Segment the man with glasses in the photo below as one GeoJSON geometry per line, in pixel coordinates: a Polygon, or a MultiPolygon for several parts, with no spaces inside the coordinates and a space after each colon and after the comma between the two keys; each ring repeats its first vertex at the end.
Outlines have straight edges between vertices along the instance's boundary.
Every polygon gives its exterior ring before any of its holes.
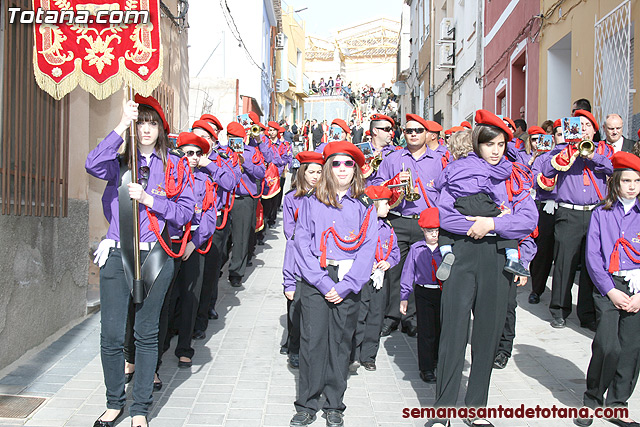
{"type": "Polygon", "coordinates": [[[374,151],[374,157],[375,161],[371,161],[363,170],[368,166],[369,169],[365,175],[368,187],[372,183],[377,173],[378,168],[374,167],[375,164],[382,161],[391,153],[395,151],[395,147],[392,143],[392,139],[394,132],[395,121],[388,116],[381,114],[373,114],[371,117],[369,133],[371,137],[371,144],[374,151]]]}
{"type": "Polygon", "coordinates": [[[445,146],[439,144],[439,135],[443,127],[435,122],[426,120],[414,114],[407,114],[405,131],[406,147],[395,151],[388,155],[381,164],[371,185],[384,185],[387,181],[407,183],[412,178],[414,187],[411,191],[419,193],[420,199],[413,201],[402,200],[390,211],[389,218],[396,234],[401,254],[401,262],[389,271],[388,297],[384,323],[380,336],[388,336],[402,321],[402,330],[410,336],[415,336],[417,332],[415,313],[415,301],[413,296],[409,297],[407,313],[404,317],[400,312],[400,279],[404,263],[411,245],[425,238],[418,224],[420,213],[427,208],[435,206],[439,194],[432,185],[446,164],[443,158],[449,154],[445,146]]]}

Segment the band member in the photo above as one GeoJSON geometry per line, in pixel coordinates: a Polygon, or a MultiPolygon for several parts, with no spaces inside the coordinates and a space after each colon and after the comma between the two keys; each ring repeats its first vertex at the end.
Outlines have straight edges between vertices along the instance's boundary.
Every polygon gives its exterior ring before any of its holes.
{"type": "Polygon", "coordinates": [[[371,273],[378,236],[376,215],[370,200],[364,193],[365,182],[360,170],[364,163],[364,154],[354,145],[346,141],[337,141],[328,144],[323,153],[325,163],[315,192],[304,198],[300,207],[294,242],[297,263],[302,279],[300,287],[301,329],[300,362],[297,399],[295,405],[297,412],[290,422],[290,426],[306,426],[314,421],[320,395],[325,397],[324,409],[328,427],[338,427],[343,425],[344,395],[346,389],[351,341],[356,326],[361,288],[366,284],[371,273]]]}
{"type": "Polygon", "coordinates": [[[388,116],[380,114],[373,114],[371,117],[370,127],[369,131],[372,136],[371,141],[374,150],[373,157],[363,169],[364,176],[367,178],[367,184],[371,185],[376,175],[381,162],[391,153],[395,151],[396,147],[392,143],[395,123],[393,119],[388,116]]]}
{"type": "MultiPolygon", "coordinates": [[[[608,192],[603,204],[594,209],[587,236],[587,268],[595,284],[594,297],[597,320],[597,328],[592,347],[592,355],[586,375],[586,390],[584,394],[584,405],[592,410],[598,407],[627,407],[638,378],[638,356],[640,352],[640,313],[640,217],[640,205],[638,198],[640,191],[640,158],[631,153],[619,152],[612,156],[613,173],[607,184],[608,192]]],[[[628,418],[607,420],[619,426],[636,426],[635,422],[628,418]]],[[[592,424],[593,418],[574,420],[577,425],[588,426],[592,424]]]]}
{"type": "Polygon", "coordinates": [[[340,141],[345,140],[350,141],[351,130],[343,119],[337,118],[332,121],[331,126],[326,134],[327,136],[326,140],[315,149],[316,152],[323,153],[323,151],[328,142],[335,141],[340,141]]]}
{"type": "Polygon", "coordinates": [[[435,275],[442,258],[438,246],[439,222],[439,212],[437,208],[427,208],[420,215],[419,224],[424,236],[424,240],[413,244],[410,249],[403,269],[401,283],[400,312],[405,314],[407,309],[409,295],[415,291],[417,325],[418,329],[418,365],[421,379],[426,383],[436,383],[436,369],[438,357],[438,349],[440,337],[440,325],[441,283],[435,275]]]}
{"type": "MultiPolygon", "coordinates": [[[[603,198],[607,178],[612,172],[611,160],[612,150],[605,142],[592,142],[594,149],[589,153],[581,154],[576,145],[569,145],[564,148],[557,148],[551,152],[551,161],[542,164],[541,173],[548,178],[556,178],[556,200],[559,206],[555,216],[555,231],[554,268],[551,299],[549,309],[553,317],[551,326],[555,328],[565,328],[566,320],[572,310],[571,290],[578,263],[582,265],[579,282],[577,313],[582,327],[595,330],[595,311],[593,303],[593,284],[586,269],[585,253],[584,248],[586,235],[592,211],[603,198]]],[[[580,117],[583,139],[591,141],[599,127],[593,115],[589,111],[577,110],[573,115],[580,117]]]]}
{"type": "MultiPolygon", "coordinates": [[[[266,172],[265,159],[257,146],[249,144],[244,144],[241,163],[242,174],[238,185],[235,191],[235,201],[230,213],[231,225],[231,236],[233,248],[229,265],[229,280],[232,286],[240,288],[246,268],[249,252],[249,240],[255,231],[256,217],[256,209],[258,200],[261,196],[263,187],[262,183],[266,172]]],[[[246,140],[247,135],[243,127],[238,122],[230,122],[227,127],[227,134],[231,137],[238,137],[246,140]]]]}
{"type": "Polygon", "coordinates": [[[314,189],[320,177],[324,160],[322,154],[310,151],[299,153],[296,157],[300,164],[299,170],[295,180],[292,184],[292,189],[284,196],[283,217],[283,229],[286,240],[285,253],[283,268],[283,278],[284,294],[287,299],[287,332],[286,341],[282,344],[289,356],[289,365],[296,370],[299,366],[300,330],[300,310],[299,295],[296,291],[300,274],[297,270],[293,238],[295,226],[299,213],[299,208],[304,196],[314,189]]]}
{"type": "Polygon", "coordinates": [[[279,137],[280,126],[275,121],[268,121],[268,150],[274,151],[274,158],[273,163],[278,171],[278,180],[277,185],[280,189],[276,195],[269,191],[269,199],[263,195],[262,202],[265,221],[270,228],[274,226],[279,206],[282,199],[283,188],[284,184],[283,179],[286,168],[291,163],[290,152],[290,147],[288,143],[279,137]]]}
{"type": "Polygon", "coordinates": [[[368,186],[364,192],[373,202],[377,212],[378,236],[375,259],[370,280],[362,289],[360,299],[360,306],[357,325],[353,340],[350,369],[354,373],[360,365],[370,372],[377,369],[375,362],[379,346],[380,336],[386,305],[386,290],[382,289],[389,286],[386,272],[400,261],[400,252],[397,245],[397,238],[390,223],[386,218],[389,211],[389,200],[392,196],[392,191],[383,186],[368,186]]]}
{"type": "Polygon", "coordinates": [[[512,140],[512,133],[498,117],[486,110],[477,110],[475,119],[476,125],[472,133],[473,152],[447,166],[438,179],[437,187],[441,189],[439,203],[441,229],[447,230],[454,238],[453,252],[456,260],[452,267],[449,279],[443,283],[441,310],[442,327],[439,349],[435,407],[456,407],[464,362],[470,316],[473,310],[474,316],[471,342],[473,357],[465,400],[466,407],[483,407],[487,405],[490,378],[497,347],[505,322],[509,289],[512,285],[513,275],[503,270],[506,259],[505,253],[497,248],[496,236],[506,239],[524,239],[534,230],[537,223],[537,211],[528,191],[524,191],[516,195],[511,189],[513,166],[505,157],[506,142],[512,140]],[[463,216],[454,206],[455,200],[449,193],[449,185],[467,181],[469,193],[474,193],[474,187],[479,187],[476,181],[466,180],[464,170],[476,174],[478,168],[486,170],[487,178],[494,186],[490,192],[504,211],[504,215],[497,217],[463,216]]]}
{"type": "Polygon", "coordinates": [[[186,224],[193,215],[195,201],[189,181],[190,173],[186,160],[172,154],[167,136],[169,128],[161,108],[155,99],[136,96],[136,101],[125,102],[121,121],[116,128],[89,153],[84,167],[90,175],[107,181],[103,201],[105,217],[109,220],[109,227],[98,258],[102,261],[100,272],[101,319],[101,357],[106,388],[107,409],[93,425],[99,427],[113,426],[122,413],[126,402],[123,343],[125,339],[125,326],[133,281],[133,243],[129,241],[134,222],[131,199],[140,202],[139,218],[141,261],[149,259],[152,264],[142,267],[145,284],[145,300],[137,305],[134,324],[136,355],[136,374],[133,379],[133,405],[129,408],[133,426],[147,426],[147,417],[151,405],[154,375],[158,357],[158,324],[165,295],[173,276],[174,262],[166,253],[168,236],[160,236],[168,222],[178,228],[186,224]],[[123,136],[132,120],[136,121],[135,130],[139,165],[130,165],[130,148],[127,144],[122,158],[117,153],[123,142],[123,136]],[[131,167],[139,168],[139,182],[131,183],[129,171],[131,167]]]}
{"type": "Polygon", "coordinates": [[[400,281],[403,265],[411,245],[423,239],[423,234],[418,224],[419,215],[425,209],[436,205],[438,194],[434,187],[434,182],[447,162],[448,154],[447,148],[439,144],[438,137],[443,128],[438,123],[426,120],[414,114],[406,114],[406,122],[405,135],[407,146],[388,155],[379,167],[377,175],[372,181],[373,185],[408,183],[411,179],[414,187],[409,190],[415,194],[414,201],[408,201],[406,195],[394,208],[393,203],[389,218],[396,234],[401,255],[401,262],[389,271],[390,286],[388,287],[387,302],[384,324],[381,332],[382,336],[389,335],[402,322],[402,329],[410,336],[415,336],[417,332],[414,297],[410,297],[407,314],[403,317],[399,311],[400,303],[400,281]]]}
{"type": "Polygon", "coordinates": [[[546,285],[553,262],[553,252],[555,244],[554,235],[555,212],[557,208],[556,198],[556,187],[555,178],[551,179],[543,176],[540,171],[543,163],[550,161],[550,153],[556,147],[565,146],[560,118],[553,123],[553,136],[551,150],[547,151],[536,149],[531,168],[534,179],[535,197],[539,214],[538,235],[535,240],[538,249],[531,265],[531,279],[532,291],[528,299],[529,304],[539,304],[542,293],[546,290],[546,285]]]}

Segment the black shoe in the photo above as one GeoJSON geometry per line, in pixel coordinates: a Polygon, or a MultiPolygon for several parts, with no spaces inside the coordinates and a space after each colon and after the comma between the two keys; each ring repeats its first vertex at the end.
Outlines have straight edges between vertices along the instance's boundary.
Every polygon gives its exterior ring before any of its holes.
{"type": "Polygon", "coordinates": [[[125,384],[127,384],[131,382],[135,373],[135,371],[130,373],[125,373],[125,384]]]}
{"type": "Polygon", "coordinates": [[[228,278],[232,287],[241,287],[242,285],[242,277],[238,276],[232,276],[228,278]]]}
{"type": "Polygon", "coordinates": [[[287,355],[288,353],[288,349],[287,345],[282,345],[284,346],[281,346],[280,350],[280,354],[287,355]]]}
{"type": "Polygon", "coordinates": [[[334,410],[330,410],[326,412],[326,426],[329,427],[343,427],[344,425],[343,416],[342,412],[334,410]]]}
{"type": "Polygon", "coordinates": [[[550,323],[550,325],[554,328],[559,329],[564,328],[566,327],[566,323],[565,319],[559,318],[554,318],[550,323]]]}
{"type": "Polygon", "coordinates": [[[357,373],[357,371],[361,365],[359,361],[351,361],[349,365],[349,372],[353,374],[357,373]]]}
{"type": "Polygon", "coordinates": [[[253,266],[253,264],[251,260],[248,260],[247,262],[247,266],[253,266]]]}
{"type": "Polygon", "coordinates": [[[153,390],[155,391],[159,391],[162,389],[163,385],[163,383],[159,376],[158,377],[158,382],[155,382],[154,380],[153,386],[153,390]]]}
{"type": "Polygon", "coordinates": [[[299,367],[299,354],[298,354],[293,353],[289,355],[289,361],[288,359],[289,366],[293,369],[298,369],[299,367]]]}
{"type": "Polygon", "coordinates": [[[465,424],[474,427],[480,427],[482,426],[491,427],[495,426],[492,423],[485,419],[481,418],[469,419],[471,418],[464,418],[463,421],[465,424]]]}
{"type": "Polygon", "coordinates": [[[109,421],[104,421],[100,419],[106,412],[106,411],[97,419],[93,425],[93,427],[113,427],[117,421],[122,415],[124,412],[124,408],[122,408],[115,418],[113,420],[109,421]]]}
{"type": "Polygon", "coordinates": [[[371,361],[365,361],[367,362],[362,362],[361,364],[364,368],[365,370],[370,371],[376,371],[377,368],[375,362],[371,361]]]}
{"type": "Polygon", "coordinates": [[[178,367],[183,368],[190,368],[192,365],[192,361],[191,359],[188,361],[183,361],[179,360],[178,363],[178,367]]]}
{"type": "Polygon", "coordinates": [[[380,335],[382,337],[389,336],[393,331],[397,330],[398,326],[396,325],[384,324],[381,330],[380,335]]]}
{"type": "Polygon", "coordinates": [[[448,279],[450,274],[452,265],[455,261],[455,256],[452,252],[448,252],[443,256],[442,261],[436,272],[436,278],[440,280],[440,281],[444,281],[448,279]]]}
{"type": "Polygon", "coordinates": [[[533,292],[529,295],[528,300],[529,304],[538,304],[540,301],[540,296],[537,294],[533,292]]]}
{"type": "Polygon", "coordinates": [[[574,418],[573,421],[574,424],[581,427],[587,427],[592,425],[593,421],[593,419],[591,418],[574,418]]]}
{"type": "Polygon", "coordinates": [[[594,321],[590,321],[592,322],[587,322],[581,323],[581,327],[584,328],[591,330],[592,332],[596,332],[596,322],[594,321]]]}
{"type": "Polygon", "coordinates": [[[450,427],[450,420],[446,419],[430,419],[425,425],[425,427],[450,427]]]}
{"type": "Polygon", "coordinates": [[[315,415],[312,415],[307,412],[303,411],[298,411],[293,417],[290,422],[290,427],[299,427],[306,426],[312,424],[315,420],[315,415]]]}
{"type": "Polygon", "coordinates": [[[263,246],[265,244],[264,241],[265,240],[258,240],[257,243],[258,246],[263,246]]]}
{"type": "Polygon", "coordinates": [[[525,277],[530,277],[530,271],[521,264],[519,260],[514,260],[508,259],[504,267],[504,270],[515,275],[525,277]]]}
{"type": "Polygon", "coordinates": [[[417,334],[417,326],[415,325],[409,325],[406,329],[406,334],[410,337],[415,337],[417,334]]]}
{"type": "Polygon", "coordinates": [[[611,422],[609,423],[611,423],[621,427],[636,427],[640,426],[640,424],[634,421],[626,422],[617,418],[608,418],[604,420],[611,422]]]}
{"type": "Polygon", "coordinates": [[[209,308],[208,313],[208,318],[211,320],[215,320],[219,318],[219,316],[217,312],[214,308],[209,308]]]}
{"type": "Polygon", "coordinates": [[[426,383],[435,383],[436,381],[436,376],[434,371],[433,370],[429,370],[427,371],[420,371],[420,378],[426,383]]]}
{"type": "Polygon", "coordinates": [[[197,330],[193,333],[192,337],[193,339],[198,340],[202,340],[206,338],[206,333],[203,331],[197,330]]]}
{"type": "Polygon", "coordinates": [[[497,369],[504,369],[506,366],[508,362],[509,358],[505,353],[498,353],[495,358],[494,360],[493,367],[497,369]]]}

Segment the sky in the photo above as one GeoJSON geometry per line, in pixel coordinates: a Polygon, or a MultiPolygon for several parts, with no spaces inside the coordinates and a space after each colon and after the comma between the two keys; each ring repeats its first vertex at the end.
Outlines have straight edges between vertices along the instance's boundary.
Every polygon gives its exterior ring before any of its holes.
{"type": "Polygon", "coordinates": [[[297,14],[306,22],[306,34],[328,39],[334,30],[342,29],[378,18],[384,17],[400,21],[403,0],[288,0],[282,0],[283,11],[287,10],[285,3],[297,10],[308,7],[297,14]]]}

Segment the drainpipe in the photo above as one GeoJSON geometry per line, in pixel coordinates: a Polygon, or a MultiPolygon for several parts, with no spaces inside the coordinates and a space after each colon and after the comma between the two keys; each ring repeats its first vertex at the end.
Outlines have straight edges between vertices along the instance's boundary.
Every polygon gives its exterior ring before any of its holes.
{"type": "Polygon", "coordinates": [[[430,78],[429,101],[429,120],[434,120],[434,101],[435,87],[434,83],[435,75],[435,36],[435,0],[430,0],[431,4],[430,25],[431,48],[430,57],[430,78]]]}

